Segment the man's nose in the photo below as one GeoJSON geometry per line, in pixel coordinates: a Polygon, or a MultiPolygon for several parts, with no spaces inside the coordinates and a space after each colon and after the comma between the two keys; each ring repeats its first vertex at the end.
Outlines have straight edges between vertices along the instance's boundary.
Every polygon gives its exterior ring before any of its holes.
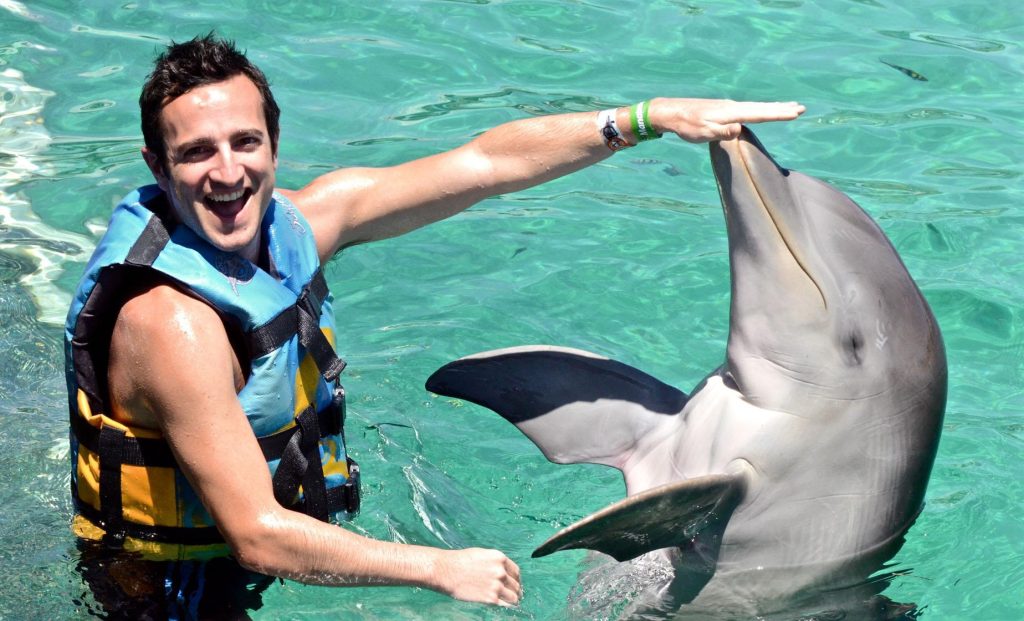
{"type": "Polygon", "coordinates": [[[213,167],[210,171],[210,176],[211,180],[217,183],[230,186],[235,185],[242,180],[243,172],[243,168],[233,152],[230,148],[219,149],[213,167]]]}

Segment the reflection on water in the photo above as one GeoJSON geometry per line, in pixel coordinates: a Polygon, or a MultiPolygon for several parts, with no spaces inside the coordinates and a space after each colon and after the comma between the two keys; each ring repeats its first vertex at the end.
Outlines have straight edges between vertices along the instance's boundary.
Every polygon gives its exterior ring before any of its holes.
{"type": "Polygon", "coordinates": [[[37,306],[37,311],[30,314],[45,323],[59,325],[63,323],[70,297],[54,285],[68,261],[84,261],[94,244],[90,239],[51,227],[39,219],[28,200],[17,191],[16,185],[30,178],[45,178],[53,174],[53,167],[39,158],[49,147],[52,141],[43,123],[42,111],[45,103],[54,93],[28,85],[19,71],[9,68],[0,73],[0,90],[5,94],[0,101],[0,212],[0,251],[7,257],[3,274],[6,282],[18,282],[30,291],[37,306]]]}

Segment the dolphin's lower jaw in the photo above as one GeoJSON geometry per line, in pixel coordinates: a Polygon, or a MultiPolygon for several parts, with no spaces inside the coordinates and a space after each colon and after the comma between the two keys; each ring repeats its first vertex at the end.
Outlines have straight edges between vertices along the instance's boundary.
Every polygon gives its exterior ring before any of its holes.
{"type": "Polygon", "coordinates": [[[660,611],[683,605],[678,618],[714,619],[733,611],[754,616],[806,605],[809,612],[875,606],[883,583],[868,580],[897,550],[921,506],[940,434],[946,387],[946,360],[935,318],[890,243],[869,216],[841,192],[815,179],[779,168],[747,129],[737,140],[711,146],[712,158],[727,216],[734,298],[726,362],[688,395],[632,367],[587,352],[547,346],[490,351],[447,364],[428,379],[427,389],[487,406],[514,424],[550,458],[563,462],[599,463],[622,468],[629,491],[642,490],[563,529],[535,550],[535,557],[575,547],[596,550],[623,561],[647,556],[672,559],[675,574],[650,586],[658,601],[640,597],[634,609],[660,611]]]}

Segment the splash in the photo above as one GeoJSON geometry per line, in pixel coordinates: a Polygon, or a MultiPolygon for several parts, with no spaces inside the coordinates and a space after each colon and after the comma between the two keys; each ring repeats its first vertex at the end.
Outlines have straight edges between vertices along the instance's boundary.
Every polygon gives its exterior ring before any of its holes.
{"type": "Polygon", "coordinates": [[[621,564],[602,554],[593,553],[588,556],[578,582],[568,599],[567,615],[574,620],[613,620],[632,615],[628,612],[645,600],[657,600],[659,590],[672,581],[674,570],[664,555],[659,553],[646,554],[621,564]]]}

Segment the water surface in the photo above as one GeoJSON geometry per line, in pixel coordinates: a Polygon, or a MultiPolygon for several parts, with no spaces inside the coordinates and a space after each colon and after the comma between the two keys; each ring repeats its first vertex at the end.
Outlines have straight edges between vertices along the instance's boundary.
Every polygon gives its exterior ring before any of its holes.
{"type": "MultiPolygon", "coordinates": [[[[599,109],[661,95],[802,101],[809,111],[800,121],[757,129],[780,162],[838,185],[868,210],[888,233],[929,300],[944,331],[950,366],[950,392],[944,433],[923,512],[891,568],[901,573],[885,594],[897,602],[916,602],[924,619],[1018,619],[1024,602],[1024,465],[1024,287],[1022,210],[1024,19],[1016,3],[768,0],[745,2],[495,0],[356,3],[240,2],[0,0],[0,467],[0,619],[89,619],[91,601],[75,572],[66,447],[66,407],[60,327],[75,283],[117,199],[149,178],[139,151],[137,91],[161,45],[214,30],[236,40],[269,75],[283,109],[279,182],[293,188],[336,166],[392,164],[457,146],[496,123],[540,114],[599,109]]],[[[628,595],[635,584],[598,584],[596,593],[575,588],[586,556],[576,551],[532,561],[530,551],[556,530],[622,496],[621,476],[597,466],[554,466],[501,418],[473,406],[426,394],[421,384],[435,368],[455,357],[499,346],[538,342],[578,347],[617,358],[687,390],[724,357],[729,291],[725,230],[705,148],[669,138],[621,153],[591,169],[526,192],[494,198],[455,218],[395,240],[349,250],[329,264],[350,396],[349,442],[365,473],[365,508],[353,528],[374,537],[446,547],[501,547],[524,569],[525,597],[519,610],[502,610],[461,603],[421,589],[321,589],[290,582],[272,587],[256,619],[585,619],[615,611],[580,601],[628,595]]]]}

